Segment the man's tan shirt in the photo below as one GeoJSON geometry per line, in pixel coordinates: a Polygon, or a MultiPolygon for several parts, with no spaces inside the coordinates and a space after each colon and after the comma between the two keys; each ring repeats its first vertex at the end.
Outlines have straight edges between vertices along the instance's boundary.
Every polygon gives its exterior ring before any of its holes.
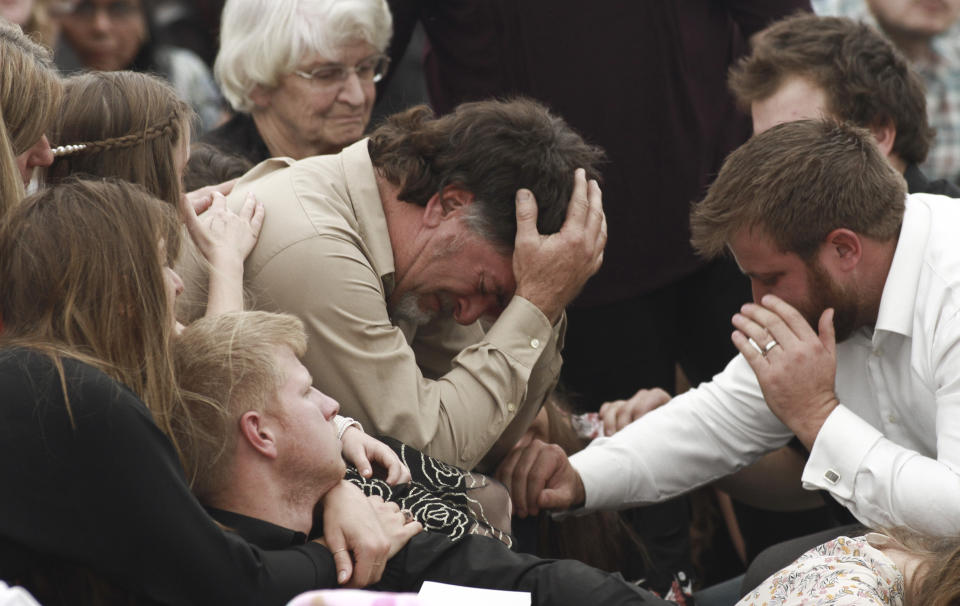
{"type": "MultiPolygon", "coordinates": [[[[265,204],[266,216],[258,243],[245,264],[245,280],[255,308],[295,314],[305,322],[309,347],[304,360],[317,388],[338,400],[343,414],[359,420],[368,434],[392,436],[443,461],[468,469],[490,469],[525,431],[555,384],[560,371],[563,321],[553,328],[545,316],[527,300],[515,296],[486,333],[479,324],[460,326],[448,315],[419,327],[391,320],[386,304],[394,283],[394,255],[365,139],[335,155],[317,156],[297,162],[287,158],[264,161],[240,180],[229,198],[230,208],[238,209],[249,190],[265,204]]],[[[205,289],[198,287],[197,263],[186,257],[182,268],[189,285],[182,309],[196,309],[205,289]]]]}

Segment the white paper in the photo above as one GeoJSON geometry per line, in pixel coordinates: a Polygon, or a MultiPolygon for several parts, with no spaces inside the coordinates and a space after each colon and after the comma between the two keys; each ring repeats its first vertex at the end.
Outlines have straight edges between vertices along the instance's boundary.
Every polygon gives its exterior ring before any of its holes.
{"type": "Polygon", "coordinates": [[[449,606],[453,604],[460,606],[488,606],[495,603],[499,606],[531,606],[532,598],[530,592],[523,592],[483,589],[453,585],[428,581],[424,582],[418,595],[428,606],[449,606]]]}

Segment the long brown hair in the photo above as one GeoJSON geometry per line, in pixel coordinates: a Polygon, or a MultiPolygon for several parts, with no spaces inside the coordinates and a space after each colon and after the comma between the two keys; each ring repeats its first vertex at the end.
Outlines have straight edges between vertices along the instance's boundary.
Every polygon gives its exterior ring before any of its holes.
{"type": "Polygon", "coordinates": [[[27,198],[0,222],[0,309],[4,322],[0,346],[24,347],[47,353],[61,372],[61,383],[66,394],[61,361],[64,356],[77,359],[96,367],[132,390],[148,405],[161,429],[171,436],[169,416],[178,398],[169,343],[172,330],[172,310],[168,308],[162,268],[176,258],[180,244],[180,230],[175,208],[154,198],[140,187],[118,180],[70,180],[27,198]],[[160,240],[164,241],[166,258],[160,258],[160,240]]]}
{"type": "Polygon", "coordinates": [[[16,165],[16,156],[25,152],[40,140],[53,117],[60,100],[61,84],[51,60],[49,51],[27,37],[18,27],[0,20],[0,70],[4,76],[0,80],[0,216],[24,197],[23,182],[16,165]]]}
{"type": "Polygon", "coordinates": [[[920,563],[907,584],[905,605],[910,606],[960,606],[960,536],[938,536],[924,535],[902,528],[884,529],[882,533],[895,539],[909,551],[920,557],[920,563]]]}
{"type": "Polygon", "coordinates": [[[169,85],[153,75],[127,71],[84,73],[65,80],[61,108],[50,130],[51,144],[56,146],[81,145],[85,148],[58,156],[46,172],[47,183],[57,183],[74,174],[86,174],[104,177],[117,177],[143,186],[155,196],[176,206],[181,193],[180,177],[176,170],[175,154],[188,130],[193,114],[190,108],[169,85]]]}

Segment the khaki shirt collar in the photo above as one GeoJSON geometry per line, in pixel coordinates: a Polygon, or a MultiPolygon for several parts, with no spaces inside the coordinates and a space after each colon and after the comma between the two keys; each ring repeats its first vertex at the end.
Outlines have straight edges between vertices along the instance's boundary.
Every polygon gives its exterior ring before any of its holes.
{"type": "Polygon", "coordinates": [[[370,259],[374,269],[380,277],[388,298],[394,286],[394,257],[382,201],[380,197],[374,169],[368,153],[368,139],[364,138],[342,150],[341,157],[350,203],[357,221],[359,234],[370,252],[370,259]]]}

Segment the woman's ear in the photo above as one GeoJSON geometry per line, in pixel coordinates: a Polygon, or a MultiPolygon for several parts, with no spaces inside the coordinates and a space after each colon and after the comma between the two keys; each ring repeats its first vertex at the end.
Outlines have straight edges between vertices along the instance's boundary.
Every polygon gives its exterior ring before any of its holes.
{"type": "Polygon", "coordinates": [[[250,97],[257,109],[265,109],[271,106],[273,91],[264,86],[256,84],[250,93],[250,97]]]}

